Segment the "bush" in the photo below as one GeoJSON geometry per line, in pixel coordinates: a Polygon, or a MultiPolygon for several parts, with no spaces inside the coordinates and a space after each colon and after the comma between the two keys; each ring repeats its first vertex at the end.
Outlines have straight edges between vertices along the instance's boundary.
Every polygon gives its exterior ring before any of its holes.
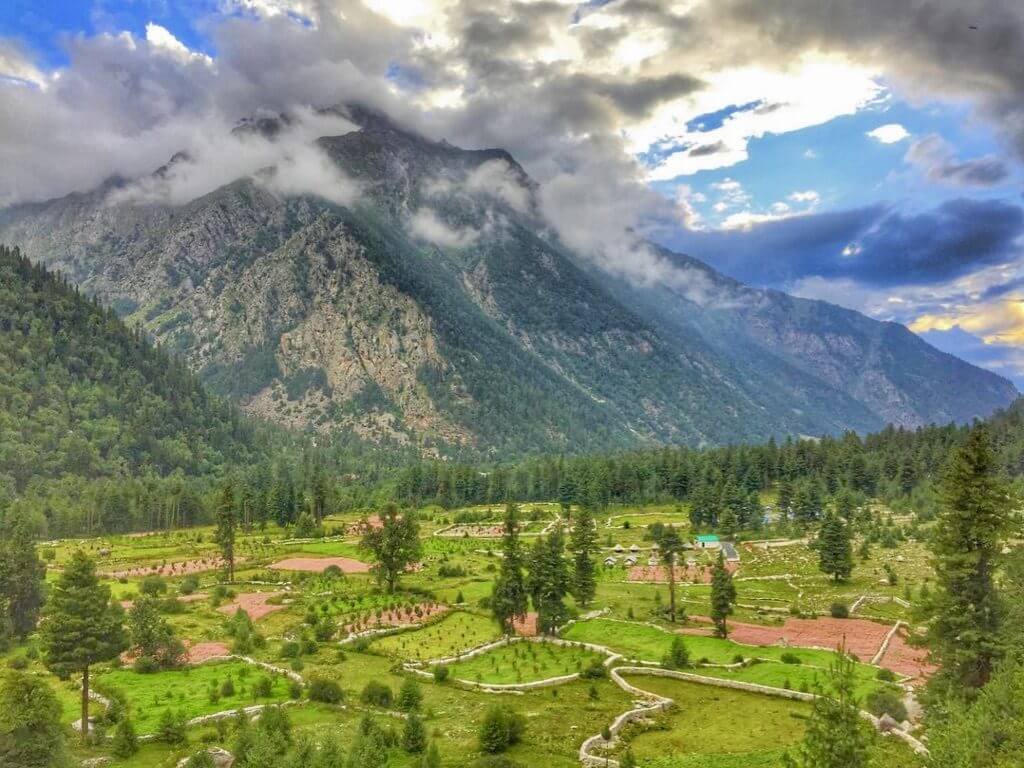
{"type": "Polygon", "coordinates": [[[525,724],[523,717],[506,706],[502,705],[495,705],[490,708],[485,715],[480,727],[479,742],[481,751],[492,754],[499,753],[518,743],[521,739],[525,724]]]}
{"type": "Polygon", "coordinates": [[[161,716],[157,729],[156,736],[156,740],[172,745],[176,745],[184,743],[186,739],[185,730],[185,717],[179,712],[173,711],[166,708],[161,716]]]}
{"type": "Polygon", "coordinates": [[[17,670],[23,670],[27,668],[29,664],[28,659],[24,656],[17,656],[10,659],[7,664],[10,669],[17,670]]]}
{"type": "Polygon", "coordinates": [[[897,675],[891,670],[884,668],[879,668],[876,674],[876,679],[887,682],[895,682],[897,679],[897,675]]]}
{"type": "Polygon", "coordinates": [[[298,700],[302,698],[303,685],[298,681],[294,680],[290,680],[289,685],[289,697],[293,700],[298,700]]]}
{"type": "Polygon", "coordinates": [[[152,574],[147,576],[140,582],[139,589],[141,594],[154,597],[163,594],[167,591],[167,586],[165,581],[160,575],[152,574]]]}
{"type": "Polygon", "coordinates": [[[432,673],[436,683],[445,683],[449,677],[450,672],[448,667],[445,665],[438,665],[433,667],[432,673]]]}
{"type": "Polygon", "coordinates": [[[663,662],[666,666],[674,668],[682,668],[690,665],[690,661],[689,652],[684,640],[681,636],[677,635],[673,639],[670,649],[663,662]]]}
{"type": "Polygon", "coordinates": [[[324,576],[331,579],[344,577],[344,573],[340,567],[332,564],[326,567],[323,572],[324,576]]]}
{"type": "Polygon", "coordinates": [[[907,719],[907,710],[901,699],[895,692],[888,690],[877,690],[870,693],[866,698],[865,703],[868,710],[877,717],[887,714],[899,723],[907,719]]]}
{"type": "Polygon", "coordinates": [[[331,639],[336,630],[336,623],[330,618],[325,616],[314,626],[314,635],[319,642],[325,642],[331,639]]]}
{"type": "Polygon", "coordinates": [[[184,768],[215,768],[215,763],[212,756],[206,749],[189,757],[184,768]]]}
{"type": "Polygon", "coordinates": [[[785,652],[781,654],[780,659],[784,664],[789,664],[793,665],[802,663],[800,657],[794,653],[790,652],[785,652]]]}
{"type": "Polygon", "coordinates": [[[376,680],[370,680],[363,689],[361,693],[360,698],[363,703],[384,708],[388,708],[392,705],[393,699],[393,693],[390,687],[376,680]]]}
{"type": "Polygon", "coordinates": [[[294,641],[286,641],[281,644],[280,654],[281,658],[291,659],[299,657],[301,651],[299,643],[294,641]]]}
{"type": "Polygon", "coordinates": [[[135,754],[138,750],[138,743],[136,734],[133,726],[131,722],[128,718],[123,718],[116,727],[111,745],[111,751],[116,757],[125,758],[135,754]]]}
{"type": "Polygon", "coordinates": [[[520,768],[521,764],[517,762],[505,755],[487,755],[477,759],[473,764],[473,768],[520,768]]]}
{"type": "Polygon", "coordinates": [[[223,697],[232,697],[235,693],[235,688],[233,678],[229,677],[222,683],[220,690],[220,695],[223,697]]]}
{"type": "Polygon", "coordinates": [[[309,682],[308,696],[310,700],[331,704],[336,704],[341,702],[343,697],[342,689],[336,681],[320,677],[314,677],[309,682]]]}
{"type": "Polygon", "coordinates": [[[160,665],[154,657],[150,656],[141,656],[135,660],[133,667],[136,672],[144,674],[154,673],[160,669],[160,665]]]}
{"type": "Polygon", "coordinates": [[[402,735],[402,747],[407,753],[416,754],[422,753],[426,746],[427,737],[426,730],[418,715],[414,713],[409,715],[405,722],[402,735]]]}
{"type": "Polygon", "coordinates": [[[183,595],[191,595],[197,591],[199,584],[199,579],[194,575],[187,575],[182,581],[179,586],[179,592],[183,595]]]}
{"type": "Polygon", "coordinates": [[[592,660],[589,665],[582,670],[580,674],[583,679],[600,679],[608,676],[607,667],[599,660],[592,660]]]}
{"type": "Polygon", "coordinates": [[[406,712],[412,712],[418,710],[422,701],[422,694],[418,682],[414,679],[410,677],[405,679],[399,691],[397,699],[397,706],[399,710],[406,712]]]}
{"type": "Polygon", "coordinates": [[[833,602],[830,607],[830,613],[833,618],[840,619],[845,619],[849,617],[849,608],[844,602],[833,602]]]}
{"type": "Polygon", "coordinates": [[[253,683],[252,689],[253,697],[256,698],[267,698],[271,696],[273,691],[273,682],[269,676],[263,676],[253,683]]]}

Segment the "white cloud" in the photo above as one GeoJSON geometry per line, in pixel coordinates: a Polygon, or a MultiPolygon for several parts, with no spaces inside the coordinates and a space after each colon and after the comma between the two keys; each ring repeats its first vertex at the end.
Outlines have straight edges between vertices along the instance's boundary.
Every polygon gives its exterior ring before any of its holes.
{"type": "Polygon", "coordinates": [[[812,205],[814,205],[820,202],[820,196],[818,192],[814,190],[807,190],[803,191],[795,191],[788,196],[788,199],[797,203],[806,203],[812,205]]]}
{"type": "Polygon", "coordinates": [[[146,24],[145,31],[146,41],[156,49],[183,60],[197,60],[209,64],[213,63],[212,59],[204,54],[193,52],[163,26],[151,22],[146,24]]]}
{"type": "Polygon", "coordinates": [[[889,144],[896,143],[905,139],[911,135],[901,124],[895,123],[889,123],[878,127],[866,133],[866,135],[884,144],[889,144]]]}
{"type": "Polygon", "coordinates": [[[474,244],[479,238],[481,233],[473,229],[467,228],[453,228],[444,223],[435,211],[429,208],[424,207],[417,210],[409,219],[409,230],[415,236],[439,246],[449,248],[465,248],[474,244]]]}

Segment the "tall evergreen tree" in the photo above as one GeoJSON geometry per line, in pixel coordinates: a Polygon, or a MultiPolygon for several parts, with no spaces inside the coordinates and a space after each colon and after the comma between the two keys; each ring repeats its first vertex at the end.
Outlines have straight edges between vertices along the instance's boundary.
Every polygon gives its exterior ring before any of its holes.
{"type": "Polygon", "coordinates": [[[819,554],[819,569],[824,573],[831,576],[837,581],[847,579],[851,575],[853,567],[853,559],[850,529],[835,513],[829,513],[825,518],[821,526],[817,543],[819,554]]]}
{"type": "Polygon", "coordinates": [[[515,619],[525,616],[528,606],[528,596],[523,569],[524,561],[519,535],[518,508],[511,503],[506,506],[502,547],[503,555],[500,570],[494,585],[492,595],[492,612],[505,633],[512,634],[515,619]]]}
{"type": "Polygon", "coordinates": [[[43,582],[46,568],[38,558],[31,526],[23,515],[13,515],[4,521],[0,533],[0,606],[6,605],[6,622],[15,636],[22,639],[35,629],[43,599],[43,582]]]}
{"type": "Polygon", "coordinates": [[[3,705],[0,709],[0,765],[15,768],[54,768],[65,765],[65,754],[64,733],[60,721],[61,707],[50,685],[42,678],[23,672],[9,670],[0,674],[0,701],[3,705]]]}
{"type": "Polygon", "coordinates": [[[935,617],[929,628],[930,649],[941,668],[930,684],[933,691],[947,691],[970,697],[987,682],[1000,655],[1001,607],[993,579],[1009,524],[1010,501],[1008,490],[998,475],[987,427],[976,426],[963,444],[955,450],[943,474],[941,485],[941,510],[931,543],[932,561],[937,587],[933,600],[935,617]]]}
{"type": "Polygon", "coordinates": [[[226,481],[223,485],[216,513],[216,527],[214,538],[220,549],[228,582],[233,582],[235,559],[235,543],[237,524],[237,513],[235,508],[233,488],[230,481],[226,481]]]}
{"type": "Polygon", "coordinates": [[[669,594],[669,609],[670,621],[675,622],[677,614],[675,585],[676,581],[676,574],[675,570],[678,556],[683,550],[683,541],[674,525],[669,524],[664,530],[658,542],[660,558],[666,570],[669,594]]]}
{"type": "Polygon", "coordinates": [[[528,586],[538,617],[537,621],[538,629],[541,633],[550,634],[565,621],[568,615],[564,600],[570,586],[570,577],[564,554],[564,535],[559,525],[553,532],[546,537],[539,538],[531,553],[528,586]]]}
{"type": "Polygon", "coordinates": [[[116,658],[127,646],[123,623],[124,614],[119,604],[111,600],[109,587],[100,582],[95,569],[95,563],[81,551],[76,551],[51,589],[41,629],[41,636],[46,667],[63,680],[74,673],[82,673],[81,721],[83,738],[88,737],[89,723],[89,669],[94,664],[116,658]]]}
{"type": "Polygon", "coordinates": [[[726,638],[728,634],[727,617],[733,613],[733,604],[736,599],[736,593],[731,574],[726,567],[723,554],[720,550],[712,571],[710,606],[710,615],[714,623],[716,636],[726,638]]]}
{"type": "Polygon", "coordinates": [[[585,607],[591,602],[596,592],[596,574],[592,554],[596,546],[597,531],[593,515],[588,507],[584,506],[578,511],[573,523],[570,540],[570,546],[573,552],[574,565],[573,580],[573,594],[578,604],[585,607]]]}

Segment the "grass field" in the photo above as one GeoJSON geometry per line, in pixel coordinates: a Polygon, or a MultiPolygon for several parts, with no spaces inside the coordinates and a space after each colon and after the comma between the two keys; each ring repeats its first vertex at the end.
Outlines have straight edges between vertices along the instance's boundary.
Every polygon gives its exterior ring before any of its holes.
{"type": "Polygon", "coordinates": [[[98,676],[96,682],[97,690],[109,691],[113,689],[123,694],[134,722],[139,733],[152,733],[165,709],[179,711],[188,719],[216,712],[235,709],[255,704],[280,702],[289,699],[287,679],[239,661],[229,661],[145,674],[141,674],[129,669],[115,669],[98,676]],[[263,678],[270,679],[271,695],[266,697],[255,697],[252,687],[263,678]],[[235,693],[229,695],[224,694],[222,686],[230,679],[235,693]],[[215,688],[218,692],[217,701],[212,701],[211,692],[215,688]]]}
{"type": "Polygon", "coordinates": [[[389,656],[409,660],[426,660],[451,656],[498,638],[500,634],[497,624],[490,618],[472,613],[457,611],[426,627],[383,637],[374,641],[370,646],[373,651],[389,656]]]}
{"type": "MultiPolygon", "coordinates": [[[[630,746],[640,765],[646,768],[778,768],[786,751],[795,747],[803,736],[805,719],[810,711],[810,704],[726,689],[711,688],[682,681],[638,675],[627,678],[629,682],[642,688],[673,699],[676,705],[670,712],[657,718],[652,728],[628,728],[624,739],[630,746]]],[[[914,768],[923,764],[908,747],[894,740],[874,737],[865,725],[865,732],[872,741],[870,753],[872,768],[914,768]]]]}
{"type": "Polygon", "coordinates": [[[484,654],[449,665],[450,672],[453,678],[493,684],[525,683],[579,672],[593,663],[601,664],[606,658],[602,655],[582,648],[570,647],[547,643],[521,642],[500,647],[484,654]]]}

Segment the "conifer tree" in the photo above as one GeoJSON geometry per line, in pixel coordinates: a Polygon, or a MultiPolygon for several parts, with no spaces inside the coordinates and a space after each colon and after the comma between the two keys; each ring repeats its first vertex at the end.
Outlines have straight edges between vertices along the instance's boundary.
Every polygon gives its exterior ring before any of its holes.
{"type": "Polygon", "coordinates": [[[49,683],[41,677],[20,671],[8,670],[0,674],[0,765],[15,768],[48,768],[65,765],[64,759],[65,755],[64,732],[60,722],[61,707],[49,683]]]}
{"type": "Polygon", "coordinates": [[[853,562],[851,536],[849,528],[835,513],[829,513],[823,521],[819,535],[817,544],[819,552],[819,569],[824,573],[831,576],[837,581],[849,578],[853,568],[853,562]]]}
{"type": "Polygon", "coordinates": [[[216,527],[214,538],[220,549],[228,582],[233,582],[235,559],[235,543],[237,523],[237,516],[234,501],[233,488],[229,480],[223,485],[216,513],[216,527]]]}
{"type": "Polygon", "coordinates": [[[4,613],[2,607],[6,605],[6,622],[15,636],[21,640],[35,629],[43,599],[43,582],[45,574],[45,567],[38,557],[30,525],[23,515],[10,514],[0,529],[0,613],[4,613]]]}
{"type": "Polygon", "coordinates": [[[578,605],[586,607],[592,600],[596,591],[596,575],[592,554],[596,545],[597,532],[593,516],[588,507],[585,506],[579,510],[574,520],[571,535],[571,548],[574,554],[573,593],[578,605]]]}
{"type": "Polygon", "coordinates": [[[854,694],[856,682],[854,663],[841,645],[829,671],[829,690],[819,690],[807,722],[804,739],[794,755],[786,754],[784,761],[787,768],[865,768],[868,764],[868,744],[861,722],[858,702],[854,694]]]}
{"type": "Polygon", "coordinates": [[[1002,611],[994,579],[1009,524],[1010,501],[1008,490],[998,475],[987,427],[979,426],[972,429],[965,442],[954,451],[943,473],[941,485],[941,509],[931,544],[933,565],[937,587],[933,600],[935,617],[929,628],[930,649],[941,668],[929,686],[936,692],[947,691],[970,698],[987,682],[1000,655],[999,635],[1002,611]]]}
{"type": "Polygon", "coordinates": [[[502,551],[503,555],[499,573],[493,587],[492,598],[492,612],[505,633],[512,634],[514,621],[525,616],[528,606],[528,596],[523,568],[523,556],[519,535],[518,510],[514,504],[508,504],[505,513],[502,551]]]}
{"type": "Polygon", "coordinates": [[[94,664],[116,658],[127,646],[123,623],[123,612],[119,604],[110,600],[110,589],[98,580],[94,562],[81,551],[76,551],[51,590],[41,628],[41,636],[46,667],[63,680],[74,673],[82,673],[81,721],[83,738],[88,737],[89,721],[89,669],[94,664]]]}
{"type": "Polygon", "coordinates": [[[570,577],[564,555],[564,535],[559,525],[546,537],[539,538],[531,552],[528,588],[538,615],[537,624],[540,633],[549,634],[565,621],[568,615],[564,600],[570,586],[570,577]]]}
{"type": "Polygon", "coordinates": [[[675,569],[678,556],[683,549],[683,542],[675,526],[670,524],[666,526],[658,542],[660,556],[667,573],[669,596],[669,609],[670,621],[675,622],[677,614],[675,585],[676,579],[675,569]]]}
{"type": "Polygon", "coordinates": [[[710,615],[715,625],[715,635],[722,638],[726,638],[728,633],[727,618],[733,611],[733,604],[736,599],[736,593],[731,574],[726,568],[723,553],[719,551],[717,560],[712,571],[710,615]]]}

